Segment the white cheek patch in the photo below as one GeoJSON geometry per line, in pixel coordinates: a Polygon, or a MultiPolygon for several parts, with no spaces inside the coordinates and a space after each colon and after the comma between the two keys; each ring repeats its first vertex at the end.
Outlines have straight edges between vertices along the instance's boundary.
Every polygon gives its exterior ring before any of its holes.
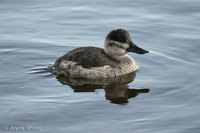
{"type": "Polygon", "coordinates": [[[116,46],[109,46],[108,45],[107,50],[116,55],[122,55],[126,53],[126,50],[120,47],[116,46]]]}
{"type": "Polygon", "coordinates": [[[123,47],[125,49],[129,48],[129,45],[125,43],[120,43],[120,47],[123,47]]]}
{"type": "Polygon", "coordinates": [[[127,51],[126,51],[129,46],[129,45],[125,43],[121,43],[116,41],[110,40],[106,40],[105,45],[106,43],[105,47],[106,46],[105,48],[106,52],[114,55],[123,55],[127,53],[127,51]],[[114,44],[110,46],[110,45],[107,44],[114,44]]]}

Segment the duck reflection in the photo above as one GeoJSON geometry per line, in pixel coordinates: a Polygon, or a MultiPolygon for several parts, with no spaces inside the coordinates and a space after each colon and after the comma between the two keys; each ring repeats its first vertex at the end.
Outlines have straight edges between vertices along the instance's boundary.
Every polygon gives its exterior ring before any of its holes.
{"type": "Polygon", "coordinates": [[[111,103],[117,103],[119,104],[128,103],[128,99],[131,98],[135,97],[136,96],[140,93],[148,93],[149,91],[149,89],[130,89],[128,85],[118,85],[114,86],[106,86],[105,89],[105,95],[106,99],[111,101],[111,103]]]}
{"type": "Polygon", "coordinates": [[[67,79],[67,77],[61,76],[57,77],[57,78],[62,84],[66,84],[70,86],[74,91],[75,92],[95,92],[96,89],[104,89],[105,91],[105,98],[111,102],[111,103],[122,104],[128,103],[128,99],[133,98],[139,94],[140,93],[148,93],[150,90],[148,88],[138,89],[130,89],[128,83],[131,83],[134,79],[136,75],[136,73],[134,72],[126,75],[124,75],[112,78],[98,79],[67,79]]]}

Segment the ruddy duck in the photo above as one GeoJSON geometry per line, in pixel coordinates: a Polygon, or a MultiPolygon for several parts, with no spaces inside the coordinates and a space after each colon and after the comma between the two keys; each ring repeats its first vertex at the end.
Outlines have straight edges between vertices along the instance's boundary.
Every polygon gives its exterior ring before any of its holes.
{"type": "Polygon", "coordinates": [[[112,30],[106,37],[104,44],[104,49],[95,47],[80,47],[73,50],[67,53],[56,60],[55,64],[54,64],[50,67],[50,71],[58,76],[62,75],[68,78],[82,78],[93,79],[111,77],[119,76],[125,74],[127,74],[134,71],[138,69],[136,63],[131,57],[127,55],[127,52],[134,52],[138,54],[144,54],[150,52],[148,51],[143,49],[134,44],[131,39],[129,34],[126,30],[122,29],[115,29],[117,30],[112,30]]]}

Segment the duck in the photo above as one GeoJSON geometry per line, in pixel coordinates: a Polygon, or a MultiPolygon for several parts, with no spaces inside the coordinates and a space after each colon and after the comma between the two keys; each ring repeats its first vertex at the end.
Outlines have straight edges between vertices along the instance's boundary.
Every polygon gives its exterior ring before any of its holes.
{"type": "Polygon", "coordinates": [[[127,30],[121,29],[116,29],[111,31],[110,31],[106,37],[104,43],[104,48],[102,48],[91,46],[79,47],[72,50],[57,59],[55,62],[49,69],[50,72],[57,75],[58,76],[63,76],[67,78],[68,79],[99,79],[119,76],[127,74],[135,71],[139,68],[138,67],[135,61],[131,56],[127,55],[128,52],[133,52],[139,54],[144,54],[149,53],[149,51],[141,48],[134,44],[127,30]]]}

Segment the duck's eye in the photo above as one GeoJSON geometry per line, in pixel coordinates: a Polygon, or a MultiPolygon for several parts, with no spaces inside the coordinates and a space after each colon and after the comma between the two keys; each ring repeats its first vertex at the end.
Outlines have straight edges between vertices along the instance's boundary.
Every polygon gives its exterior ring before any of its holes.
{"type": "Polygon", "coordinates": [[[111,43],[107,44],[110,46],[113,46],[113,44],[111,43]]]}

